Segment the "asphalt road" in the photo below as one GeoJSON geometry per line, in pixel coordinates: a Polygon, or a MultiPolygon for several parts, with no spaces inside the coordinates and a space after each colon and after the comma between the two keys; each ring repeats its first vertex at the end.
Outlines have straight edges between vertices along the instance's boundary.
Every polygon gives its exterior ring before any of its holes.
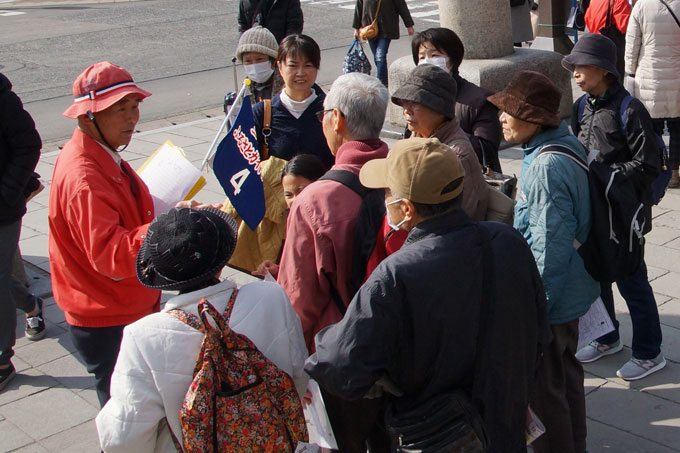
{"type": "MultiPolygon", "coordinates": [[[[75,123],[60,114],[72,100],[71,85],[76,76],[86,67],[97,61],[109,60],[129,70],[137,82],[154,94],[142,105],[142,122],[161,119],[220,105],[225,92],[234,89],[233,67],[231,62],[239,37],[236,20],[238,0],[146,0],[121,3],[73,3],[65,1],[60,5],[25,6],[6,2],[0,3],[0,63],[6,67],[1,71],[9,78],[35,120],[44,142],[55,142],[69,137],[75,123]]],[[[341,73],[343,57],[352,40],[352,0],[302,0],[305,19],[304,32],[315,38],[322,49],[322,67],[317,82],[326,86],[341,73]]],[[[405,37],[393,42],[390,51],[390,61],[409,52],[409,39],[405,37]]],[[[434,24],[416,20],[416,29],[423,29],[434,24]]],[[[409,0],[409,3],[423,3],[418,0],[409,0]]],[[[239,81],[243,73],[239,67],[239,81]]]]}

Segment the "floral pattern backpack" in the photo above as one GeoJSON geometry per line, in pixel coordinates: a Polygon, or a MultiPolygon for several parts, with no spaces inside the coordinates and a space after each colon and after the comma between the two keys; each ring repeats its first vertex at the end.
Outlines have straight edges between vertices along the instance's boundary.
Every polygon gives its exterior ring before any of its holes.
{"type": "Polygon", "coordinates": [[[204,298],[198,304],[200,319],[194,315],[178,309],[167,311],[168,314],[205,334],[195,368],[192,382],[186,394],[180,411],[181,443],[171,431],[177,450],[181,452],[294,452],[298,442],[308,442],[308,435],[300,399],[296,391],[292,378],[264,356],[246,336],[235,333],[228,324],[238,290],[234,289],[223,316],[204,298]]]}

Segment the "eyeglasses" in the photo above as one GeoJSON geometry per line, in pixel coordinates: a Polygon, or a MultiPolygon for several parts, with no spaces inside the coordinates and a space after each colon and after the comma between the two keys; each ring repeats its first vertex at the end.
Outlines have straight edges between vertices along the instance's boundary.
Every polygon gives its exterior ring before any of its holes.
{"type": "Polygon", "coordinates": [[[335,110],[332,108],[330,109],[326,109],[316,112],[316,116],[319,122],[323,123],[323,119],[326,113],[327,112],[335,110]]]}

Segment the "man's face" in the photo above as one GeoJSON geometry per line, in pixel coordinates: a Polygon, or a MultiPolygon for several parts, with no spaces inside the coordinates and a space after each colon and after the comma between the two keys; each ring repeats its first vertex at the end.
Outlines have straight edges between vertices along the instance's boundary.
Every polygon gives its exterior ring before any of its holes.
{"type": "Polygon", "coordinates": [[[322,129],[328,145],[332,155],[335,156],[339,147],[342,145],[342,138],[338,133],[336,129],[338,120],[337,115],[341,115],[341,112],[337,109],[325,109],[321,119],[322,123],[322,129]]]}
{"type": "Polygon", "coordinates": [[[129,94],[108,108],[94,114],[95,119],[100,130],[103,135],[106,142],[115,149],[129,144],[136,125],[139,119],[139,104],[141,102],[137,94],[129,94]]]}

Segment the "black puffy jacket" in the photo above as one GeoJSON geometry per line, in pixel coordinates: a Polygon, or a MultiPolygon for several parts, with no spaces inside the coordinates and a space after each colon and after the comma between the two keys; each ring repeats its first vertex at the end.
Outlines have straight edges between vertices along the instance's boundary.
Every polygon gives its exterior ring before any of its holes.
{"type": "Polygon", "coordinates": [[[11,90],[12,86],[7,77],[0,73],[0,224],[8,224],[19,220],[26,213],[26,187],[32,179],[33,172],[39,160],[42,143],[32,118],[23,108],[23,104],[17,95],[11,90]]]}
{"type": "Polygon", "coordinates": [[[302,33],[303,27],[303,14],[299,0],[240,0],[238,15],[239,32],[243,32],[258,24],[269,30],[275,37],[278,43],[285,37],[291,34],[297,34],[302,33]]]}
{"type": "MultiPolygon", "coordinates": [[[[598,150],[597,160],[621,170],[622,174],[634,183],[640,200],[644,203],[648,212],[646,218],[651,218],[651,184],[659,174],[661,164],[660,153],[651,117],[642,103],[637,99],[633,99],[628,108],[626,126],[621,125],[620,107],[623,100],[629,94],[619,82],[614,82],[602,97],[594,97],[589,95],[579,124],[578,117],[578,99],[574,104],[572,114],[572,131],[589,151],[598,150]]],[[[651,221],[645,227],[645,233],[651,230],[651,221]]]]}

